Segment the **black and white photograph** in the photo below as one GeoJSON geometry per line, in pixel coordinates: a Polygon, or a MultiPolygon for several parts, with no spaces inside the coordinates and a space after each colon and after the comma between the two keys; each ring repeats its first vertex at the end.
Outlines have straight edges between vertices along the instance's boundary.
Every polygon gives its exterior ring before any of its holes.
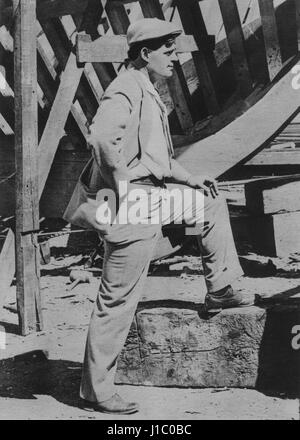
{"type": "Polygon", "coordinates": [[[300,0],[0,0],[0,420],[54,420],[99,421],[103,437],[155,438],[174,435],[186,438],[200,431],[193,425],[198,421],[300,421],[300,0]]]}

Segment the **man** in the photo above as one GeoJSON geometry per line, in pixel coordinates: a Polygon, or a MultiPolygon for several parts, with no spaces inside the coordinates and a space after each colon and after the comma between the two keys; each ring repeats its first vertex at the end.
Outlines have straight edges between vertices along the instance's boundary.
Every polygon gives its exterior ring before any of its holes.
{"type": "MultiPolygon", "coordinates": [[[[233,240],[226,203],[219,193],[216,181],[210,177],[192,175],[175,161],[166,110],[154,86],[158,80],[171,77],[173,72],[173,63],[177,60],[175,39],[182,32],[174,24],[156,19],[143,19],[131,25],[127,32],[129,65],[111,84],[106,91],[90,129],[89,143],[92,147],[93,159],[88,168],[88,190],[96,192],[103,188],[108,188],[117,196],[118,208],[114,219],[107,224],[86,203],[80,212],[81,220],[77,224],[94,226],[100,233],[105,243],[105,254],[101,285],[90,324],[86,347],[80,394],[83,407],[107,413],[128,414],[138,411],[138,404],[124,401],[114,390],[114,380],[118,357],[125,343],[134,315],[161,225],[173,222],[196,223],[202,225],[199,239],[208,292],[205,301],[207,311],[215,311],[230,307],[249,305],[242,296],[231,288],[232,282],[242,274],[233,240]],[[125,204],[128,211],[132,205],[130,191],[138,190],[140,195],[143,188],[140,202],[149,208],[140,224],[133,221],[120,222],[120,214],[125,204]],[[182,199],[173,197],[173,204],[170,210],[170,184],[165,181],[171,181],[182,194],[188,187],[196,197],[192,202],[182,204],[182,199]],[[121,193],[125,184],[127,190],[126,194],[121,193]],[[151,201],[147,200],[151,192],[151,201]]],[[[70,213],[64,217],[73,220],[70,213]]]]}

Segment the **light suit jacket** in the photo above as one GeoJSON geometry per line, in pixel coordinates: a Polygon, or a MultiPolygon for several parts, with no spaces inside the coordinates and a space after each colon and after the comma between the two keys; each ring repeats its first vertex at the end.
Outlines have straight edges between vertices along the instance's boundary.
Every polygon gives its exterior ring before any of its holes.
{"type": "MultiPolygon", "coordinates": [[[[87,142],[92,148],[92,157],[84,169],[76,186],[70,201],[64,214],[64,220],[82,227],[95,227],[99,229],[93,218],[94,210],[92,201],[96,196],[97,191],[103,188],[113,188],[113,175],[126,166],[131,168],[138,163],[142,153],[143,145],[147,145],[153,128],[149,122],[151,118],[151,96],[145,84],[139,77],[140,73],[130,69],[122,73],[109,85],[103,96],[98,110],[90,127],[90,134],[87,142]]],[[[150,170],[152,164],[147,164],[150,170]]]]}

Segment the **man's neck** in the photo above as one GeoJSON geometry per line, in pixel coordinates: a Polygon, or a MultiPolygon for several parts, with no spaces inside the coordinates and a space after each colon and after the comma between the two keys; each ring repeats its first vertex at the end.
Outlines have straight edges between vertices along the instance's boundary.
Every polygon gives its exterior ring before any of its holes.
{"type": "Polygon", "coordinates": [[[137,70],[143,74],[153,85],[153,86],[157,86],[156,85],[159,80],[152,75],[150,75],[148,70],[146,66],[139,66],[137,62],[131,62],[131,65],[137,70]]]}

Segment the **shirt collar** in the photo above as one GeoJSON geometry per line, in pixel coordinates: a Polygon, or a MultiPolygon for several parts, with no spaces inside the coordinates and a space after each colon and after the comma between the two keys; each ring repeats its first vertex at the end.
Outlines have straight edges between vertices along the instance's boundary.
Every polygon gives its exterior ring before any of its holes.
{"type": "Polygon", "coordinates": [[[127,69],[131,71],[134,75],[136,75],[142,83],[146,91],[158,98],[160,102],[162,102],[158,92],[157,90],[151,81],[147,72],[143,72],[138,69],[135,68],[133,64],[130,64],[127,69]]]}

